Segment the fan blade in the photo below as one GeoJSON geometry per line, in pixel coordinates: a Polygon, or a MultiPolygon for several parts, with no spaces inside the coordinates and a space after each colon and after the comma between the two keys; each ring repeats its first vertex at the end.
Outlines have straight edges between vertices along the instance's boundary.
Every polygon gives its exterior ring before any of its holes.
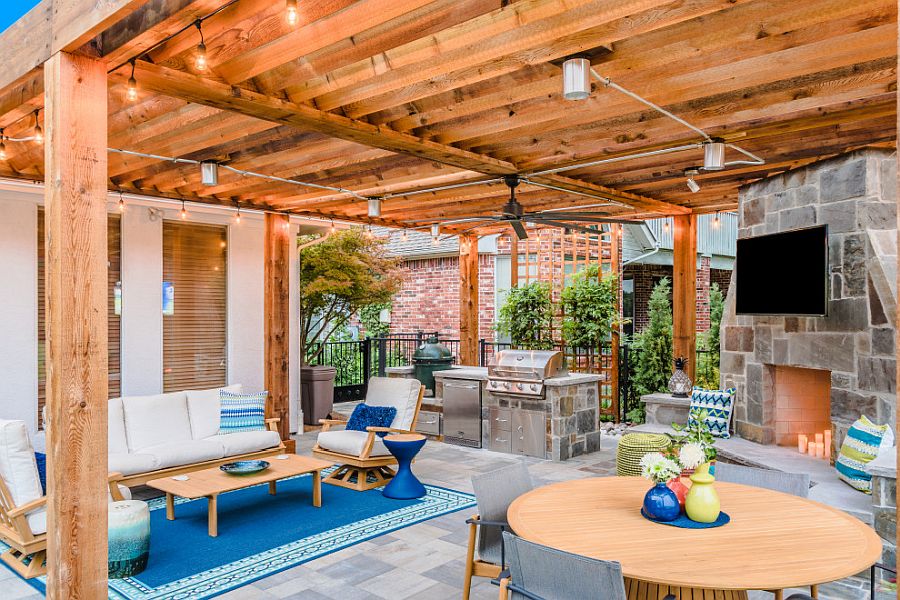
{"type": "Polygon", "coordinates": [[[548,219],[555,220],[611,224],[637,224],[637,221],[593,216],[586,216],[572,215],[568,213],[557,213],[553,214],[547,213],[545,214],[530,214],[522,217],[531,220],[544,220],[548,219]]]}
{"type": "MultiPolygon", "coordinates": [[[[576,211],[591,208],[596,208],[608,206],[617,206],[616,204],[608,202],[603,202],[605,203],[600,203],[581,205],[570,207],[569,210],[576,211]]],[[[558,209],[547,209],[542,211],[537,211],[536,215],[537,214],[545,213],[550,212],[558,212],[558,209]]]]}
{"type": "Polygon", "coordinates": [[[406,224],[413,225],[421,223],[425,223],[429,224],[436,223],[442,225],[442,226],[456,224],[473,222],[494,221],[500,219],[495,216],[474,216],[474,217],[446,220],[427,219],[419,220],[405,221],[406,224]]]}
{"type": "Polygon", "coordinates": [[[546,219],[533,219],[529,217],[523,217],[523,220],[529,221],[543,225],[549,225],[565,229],[598,235],[604,233],[597,229],[592,229],[577,225],[546,219]]]}
{"type": "Polygon", "coordinates": [[[509,222],[512,228],[516,234],[519,240],[524,240],[528,239],[528,235],[526,230],[521,221],[517,219],[518,220],[510,220],[509,222]]]}

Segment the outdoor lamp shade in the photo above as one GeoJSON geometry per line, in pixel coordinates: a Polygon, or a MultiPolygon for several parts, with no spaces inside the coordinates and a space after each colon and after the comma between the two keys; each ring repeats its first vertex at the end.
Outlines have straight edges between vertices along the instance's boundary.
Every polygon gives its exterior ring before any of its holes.
{"type": "Polygon", "coordinates": [[[381,199],[377,198],[369,198],[368,201],[368,213],[367,213],[369,217],[381,217],[381,199]]]}
{"type": "Polygon", "coordinates": [[[431,234],[432,238],[436,239],[439,237],[440,233],[440,228],[438,224],[432,224],[430,230],[431,228],[431,234]]]}
{"type": "Polygon", "coordinates": [[[725,161],[725,143],[719,140],[704,143],[704,170],[723,170],[725,161]]]}
{"type": "Polygon", "coordinates": [[[204,186],[214,186],[218,185],[218,165],[214,162],[201,162],[200,166],[201,168],[201,181],[204,186]]]}
{"type": "Polygon", "coordinates": [[[591,90],[590,77],[590,62],[585,58],[570,58],[563,63],[563,82],[564,86],[563,97],[569,100],[582,100],[588,98],[591,90]]]}

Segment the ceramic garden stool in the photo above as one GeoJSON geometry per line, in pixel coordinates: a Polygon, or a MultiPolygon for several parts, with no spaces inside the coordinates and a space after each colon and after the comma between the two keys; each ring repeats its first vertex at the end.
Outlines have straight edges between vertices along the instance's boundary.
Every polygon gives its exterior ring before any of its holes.
{"type": "Polygon", "coordinates": [[[620,440],[616,452],[616,475],[621,476],[641,476],[640,462],[644,455],[655,452],[663,452],[668,448],[671,442],[665,434],[645,433],[631,433],[624,435],[620,440]]]}
{"type": "Polygon", "coordinates": [[[397,472],[382,492],[385,497],[396,499],[414,499],[423,497],[427,493],[425,488],[412,472],[410,466],[413,459],[425,444],[426,436],[418,434],[392,434],[382,439],[384,444],[398,462],[397,472]]]}
{"type": "Polygon", "coordinates": [[[109,578],[120,578],[129,577],[140,573],[146,568],[150,546],[150,515],[147,503],[142,501],[130,500],[110,503],[108,510],[108,537],[109,541],[108,560],[108,568],[109,578]]]}

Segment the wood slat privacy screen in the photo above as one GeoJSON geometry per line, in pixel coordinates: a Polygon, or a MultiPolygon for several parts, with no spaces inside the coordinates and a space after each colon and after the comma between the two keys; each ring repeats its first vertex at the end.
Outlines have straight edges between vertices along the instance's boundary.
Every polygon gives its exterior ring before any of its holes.
{"type": "MultiPolygon", "coordinates": [[[[116,297],[121,289],[121,216],[111,213],[108,217],[108,344],[108,368],[109,372],[108,391],[110,398],[118,397],[121,393],[121,302],[117,307],[116,297]]],[[[45,280],[45,221],[43,208],[38,210],[37,243],[38,285],[38,407],[38,427],[43,428],[42,414],[46,399],[46,353],[45,280]]]]}
{"type": "Polygon", "coordinates": [[[226,264],[226,227],[166,221],[163,225],[163,383],[165,392],[189,389],[204,389],[226,385],[226,297],[227,287],[226,264]]]}

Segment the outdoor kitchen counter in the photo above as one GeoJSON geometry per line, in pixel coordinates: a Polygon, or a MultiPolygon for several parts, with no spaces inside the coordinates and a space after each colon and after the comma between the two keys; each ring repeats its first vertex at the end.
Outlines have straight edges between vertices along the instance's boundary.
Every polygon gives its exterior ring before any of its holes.
{"type": "Polygon", "coordinates": [[[435,379],[446,378],[485,381],[488,379],[488,371],[487,367],[468,366],[455,366],[451,369],[434,372],[435,379]]]}

